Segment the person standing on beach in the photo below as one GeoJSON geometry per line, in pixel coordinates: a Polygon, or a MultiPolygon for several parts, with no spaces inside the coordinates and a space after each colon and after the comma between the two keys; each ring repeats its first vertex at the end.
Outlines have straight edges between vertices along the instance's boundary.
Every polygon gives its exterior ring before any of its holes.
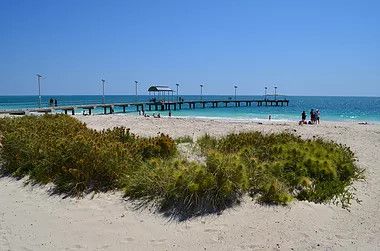
{"type": "Polygon", "coordinates": [[[320,112],[318,108],[315,112],[315,116],[316,124],[320,124],[320,112]]]}
{"type": "Polygon", "coordinates": [[[310,121],[313,125],[315,121],[315,113],[313,109],[311,109],[310,114],[310,121]]]}
{"type": "Polygon", "coordinates": [[[306,119],[307,116],[305,111],[303,111],[301,115],[301,119],[302,123],[305,123],[306,119]]]}

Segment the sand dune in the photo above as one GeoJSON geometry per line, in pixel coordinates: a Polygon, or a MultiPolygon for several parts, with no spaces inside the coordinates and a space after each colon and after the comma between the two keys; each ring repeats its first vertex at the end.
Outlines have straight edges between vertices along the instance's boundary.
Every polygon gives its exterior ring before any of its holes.
{"type": "Polygon", "coordinates": [[[299,126],[290,122],[264,122],[260,124],[253,122],[168,118],[158,119],[117,115],[77,117],[92,128],[99,129],[121,126],[130,127],[132,132],[142,135],[152,136],[160,132],[169,134],[174,137],[189,135],[195,138],[206,133],[218,135],[245,130],[256,130],[264,132],[290,131],[307,138],[318,136],[349,145],[359,158],[359,165],[366,169],[367,181],[355,183],[357,197],[361,200],[361,204],[354,202],[349,211],[334,205],[324,205],[305,202],[293,202],[289,207],[273,206],[263,206],[253,203],[247,197],[241,205],[225,211],[220,215],[212,215],[196,218],[183,222],[173,221],[148,209],[136,210],[131,203],[123,200],[120,192],[90,195],[82,199],[66,199],[56,196],[49,196],[48,187],[23,186],[23,180],[19,181],[9,178],[0,178],[0,250],[183,250],[239,250],[262,249],[351,249],[380,249],[380,125],[359,125],[355,123],[337,123],[327,122],[317,126],[299,126]]]}

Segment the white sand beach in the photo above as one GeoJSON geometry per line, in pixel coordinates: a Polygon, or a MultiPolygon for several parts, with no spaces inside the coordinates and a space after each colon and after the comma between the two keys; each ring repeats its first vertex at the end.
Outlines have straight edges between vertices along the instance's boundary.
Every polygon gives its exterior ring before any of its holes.
{"type": "Polygon", "coordinates": [[[138,135],[152,136],[162,132],[173,137],[188,135],[195,138],[204,134],[221,135],[231,132],[254,130],[265,132],[276,132],[285,131],[292,132],[306,138],[318,136],[350,146],[359,160],[359,165],[365,169],[366,181],[354,183],[356,194],[361,203],[353,202],[348,211],[338,206],[295,201],[288,206],[263,206],[255,203],[248,198],[240,205],[224,211],[219,215],[210,215],[179,222],[168,218],[149,209],[135,210],[132,203],[124,200],[121,192],[94,194],[88,195],[84,198],[65,198],[49,195],[48,187],[24,186],[24,180],[17,181],[10,178],[0,178],[0,250],[241,250],[264,249],[306,250],[315,249],[350,249],[371,250],[380,249],[380,124],[360,125],[356,122],[324,122],[316,126],[299,126],[294,122],[254,122],[174,118],[149,118],[119,115],[77,116],[89,126],[98,130],[118,126],[125,126],[138,135]]]}

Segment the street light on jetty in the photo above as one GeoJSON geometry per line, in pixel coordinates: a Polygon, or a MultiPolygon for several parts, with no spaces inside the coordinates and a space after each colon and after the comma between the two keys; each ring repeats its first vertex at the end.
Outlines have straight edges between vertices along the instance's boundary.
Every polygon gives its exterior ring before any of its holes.
{"type": "Polygon", "coordinates": [[[200,85],[201,89],[201,101],[203,101],[203,86],[205,85],[202,84],[200,85]]]}
{"type": "Polygon", "coordinates": [[[177,88],[176,92],[177,90],[176,94],[177,92],[177,102],[179,102],[179,85],[177,82],[176,86],[177,88]]]}
{"type": "Polygon", "coordinates": [[[136,103],[138,100],[138,81],[134,81],[135,83],[135,97],[136,101],[135,99],[136,103]]]}
{"type": "Polygon", "coordinates": [[[36,74],[38,83],[38,88],[39,102],[39,108],[41,108],[41,88],[40,79],[43,77],[39,74],[36,74]]]}
{"type": "Polygon", "coordinates": [[[236,85],[234,85],[235,97],[235,102],[237,100],[236,97],[237,90],[238,86],[236,85]]]}
{"type": "Polygon", "coordinates": [[[275,100],[277,100],[277,86],[273,87],[275,88],[275,100]]]}
{"type": "Polygon", "coordinates": [[[102,103],[105,104],[105,80],[104,79],[100,80],[102,81],[102,103]]]}
{"type": "Polygon", "coordinates": [[[267,89],[269,88],[265,87],[265,100],[267,100],[267,89]]]}

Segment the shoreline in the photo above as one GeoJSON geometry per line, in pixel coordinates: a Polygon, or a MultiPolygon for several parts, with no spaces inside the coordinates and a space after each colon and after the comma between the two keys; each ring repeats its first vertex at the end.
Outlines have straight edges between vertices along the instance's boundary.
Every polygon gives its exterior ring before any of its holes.
{"type": "MultiPolygon", "coordinates": [[[[250,122],[255,123],[253,122],[266,123],[294,123],[298,124],[299,120],[293,119],[270,119],[272,120],[261,118],[255,118],[233,117],[222,117],[200,116],[174,116],[170,117],[166,115],[161,115],[161,118],[182,119],[207,120],[216,120],[228,122],[250,122]]],[[[365,123],[369,125],[380,125],[380,121],[374,120],[343,120],[323,119],[322,117],[321,124],[326,123],[335,123],[352,124],[356,124],[365,123]]],[[[120,113],[108,114],[104,114],[82,115],[83,114],[70,115],[68,116],[73,116],[77,118],[90,116],[121,116],[141,118],[142,116],[137,114],[134,110],[133,112],[120,113]]],[[[32,116],[40,116],[44,114],[33,112],[28,115],[18,115],[0,114],[0,118],[5,117],[32,116]]],[[[152,115],[153,113],[157,114],[161,112],[154,112],[151,111],[147,113],[151,116],[147,118],[153,118],[152,115]]],[[[52,113],[55,114],[64,114],[62,113],[52,113]]]]}
{"type": "MultiPolygon", "coordinates": [[[[229,121],[236,122],[259,122],[266,123],[264,122],[273,123],[271,122],[278,123],[297,123],[298,125],[299,120],[285,119],[270,119],[272,120],[261,118],[251,118],[235,117],[237,118],[231,117],[217,117],[197,116],[172,116],[171,118],[190,119],[209,120],[219,120],[229,122],[229,121]]],[[[380,125],[380,120],[378,121],[367,120],[361,121],[357,120],[330,120],[326,119],[328,120],[322,120],[322,123],[348,123],[346,124],[364,123],[376,125],[380,125]]],[[[162,116],[162,118],[169,118],[171,117],[167,116],[162,116]]],[[[135,116],[140,117],[139,115],[135,115],[135,116]]]]}

